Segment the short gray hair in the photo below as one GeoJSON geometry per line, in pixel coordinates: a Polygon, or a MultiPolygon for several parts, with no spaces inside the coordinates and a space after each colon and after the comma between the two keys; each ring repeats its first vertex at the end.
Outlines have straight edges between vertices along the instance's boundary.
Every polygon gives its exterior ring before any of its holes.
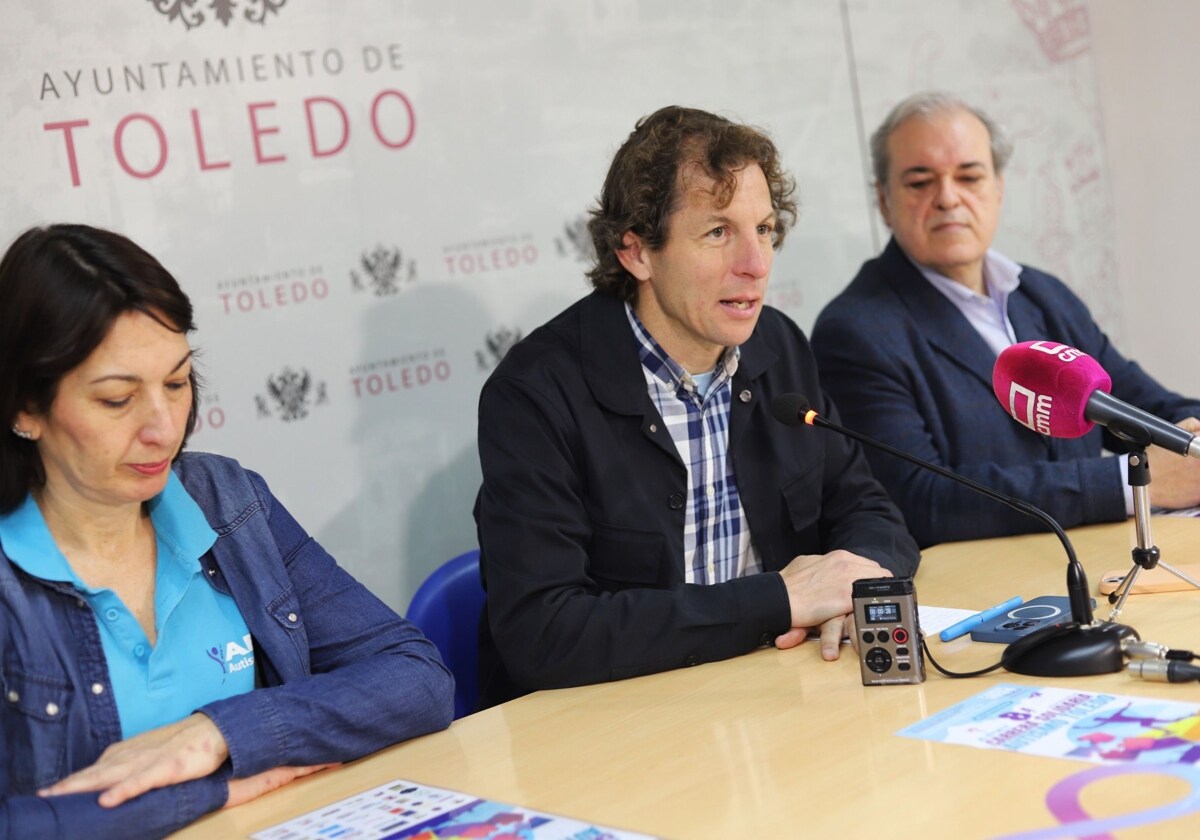
{"type": "Polygon", "coordinates": [[[878,185],[886,188],[890,160],[888,155],[887,142],[893,132],[903,123],[912,118],[927,118],[940,114],[959,111],[965,111],[975,116],[983,123],[989,134],[993,166],[997,175],[1002,174],[1013,151],[1013,144],[1007,133],[982,110],[972,106],[953,94],[934,91],[915,94],[897,104],[871,136],[870,145],[873,173],[878,185]]]}

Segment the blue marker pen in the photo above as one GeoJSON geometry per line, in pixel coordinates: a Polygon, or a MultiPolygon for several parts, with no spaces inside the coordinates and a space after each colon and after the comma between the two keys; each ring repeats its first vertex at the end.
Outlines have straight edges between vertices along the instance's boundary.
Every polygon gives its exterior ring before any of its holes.
{"type": "Polygon", "coordinates": [[[984,623],[991,620],[1020,605],[1024,600],[1018,595],[998,605],[957,622],[939,633],[939,639],[944,642],[950,641],[967,633],[984,623]]]}

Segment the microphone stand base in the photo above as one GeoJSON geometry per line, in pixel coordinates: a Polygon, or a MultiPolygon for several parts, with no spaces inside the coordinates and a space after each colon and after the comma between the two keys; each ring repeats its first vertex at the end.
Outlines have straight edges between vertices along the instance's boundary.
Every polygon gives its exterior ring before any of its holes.
{"type": "Polygon", "coordinates": [[[1106,622],[1086,626],[1071,622],[1041,629],[1009,645],[1002,654],[1001,663],[1006,670],[1023,675],[1049,677],[1082,676],[1119,672],[1126,667],[1120,641],[1126,638],[1140,639],[1138,633],[1130,626],[1106,622]]]}

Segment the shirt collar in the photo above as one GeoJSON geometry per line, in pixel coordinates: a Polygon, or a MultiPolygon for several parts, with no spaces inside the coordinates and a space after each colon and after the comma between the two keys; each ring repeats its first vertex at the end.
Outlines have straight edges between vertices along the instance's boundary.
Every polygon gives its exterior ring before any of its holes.
{"type": "MultiPolygon", "coordinates": [[[[1020,285],[1021,266],[1010,258],[990,248],[985,254],[983,268],[987,296],[998,304],[1002,304],[1020,285]]],[[[932,285],[945,295],[953,300],[965,301],[980,298],[974,291],[929,267],[920,264],[908,257],[913,264],[932,285]]]]}
{"type": "MultiPolygon", "coordinates": [[[[626,301],[625,308],[627,318],[638,342],[639,359],[646,370],[666,385],[676,390],[682,389],[695,394],[696,386],[693,377],[668,355],[644,326],[630,304],[626,301]]],[[[733,377],[737,370],[740,357],[740,346],[732,346],[725,349],[717,365],[715,376],[709,390],[733,377]]]]}
{"type": "Polygon", "coordinates": [[[0,542],[8,559],[29,574],[45,580],[66,582],[82,586],[66,559],[55,544],[40,510],[30,493],[17,508],[4,516],[0,516],[0,542]]]}
{"type": "Polygon", "coordinates": [[[199,560],[216,542],[217,534],[211,527],[200,507],[183,486],[177,475],[172,469],[165,489],[150,501],[148,505],[158,540],[174,550],[177,557],[190,568],[199,569],[199,560]]]}
{"type": "MultiPolygon", "coordinates": [[[[88,591],[54,541],[38,505],[31,494],[14,511],[0,517],[0,544],[8,558],[27,573],[44,580],[68,582],[83,590],[88,591]]],[[[159,543],[168,548],[168,557],[159,556],[160,562],[172,557],[189,571],[199,570],[199,558],[211,548],[217,537],[197,503],[187,492],[175,473],[171,470],[165,489],[147,503],[159,543]]]]}

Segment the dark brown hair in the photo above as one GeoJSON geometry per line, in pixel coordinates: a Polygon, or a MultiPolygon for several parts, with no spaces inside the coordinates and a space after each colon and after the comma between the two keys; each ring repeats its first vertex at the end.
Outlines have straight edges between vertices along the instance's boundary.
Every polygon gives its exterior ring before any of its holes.
{"type": "Polygon", "coordinates": [[[668,241],[670,217],[679,202],[681,168],[695,164],[714,182],[718,206],[724,207],[732,200],[740,170],[749,165],[758,164],[766,178],[776,219],[773,245],[778,250],[796,217],[795,184],[791,176],[783,170],[776,147],[763,131],[703,111],[679,106],[667,106],[640,120],[614,157],[597,206],[591,212],[588,228],[595,249],[596,265],[587,273],[595,288],[631,302],[636,298],[637,280],[623,268],[617,256],[627,231],[638,235],[651,249],[658,250],[668,241]]]}
{"type": "MultiPolygon", "coordinates": [[[[60,224],[29,229],[15,240],[0,261],[0,422],[0,513],[7,513],[19,505],[32,488],[44,482],[45,475],[36,444],[13,434],[11,428],[19,412],[47,413],[63,377],[89,357],[108,334],[118,316],[131,311],[143,312],[173,331],[184,333],[194,330],[192,305],[172,275],[152,256],[123,235],[84,225],[60,224]]],[[[190,376],[193,400],[185,431],[184,444],[196,425],[199,385],[194,367],[190,376]]]]}

